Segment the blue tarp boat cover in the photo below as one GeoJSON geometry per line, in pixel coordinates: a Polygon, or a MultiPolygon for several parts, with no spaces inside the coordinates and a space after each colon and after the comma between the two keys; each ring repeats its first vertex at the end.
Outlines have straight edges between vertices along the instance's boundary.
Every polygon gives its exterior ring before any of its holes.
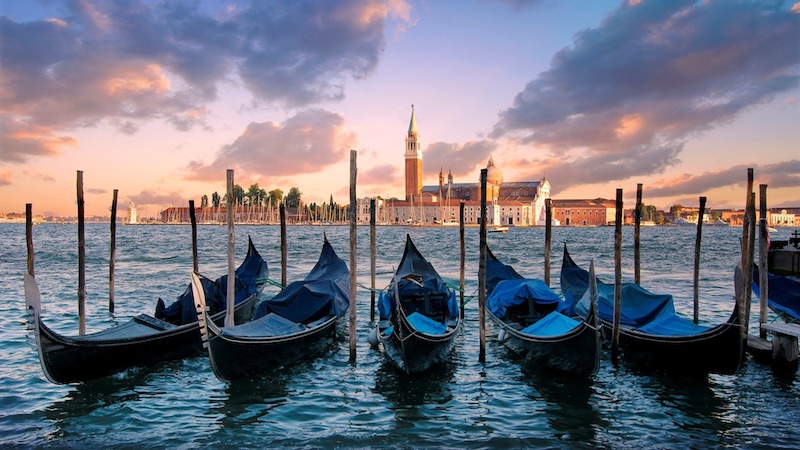
{"type": "Polygon", "coordinates": [[[416,312],[415,312],[407,316],[407,319],[410,324],[415,330],[428,334],[443,334],[447,331],[447,327],[443,324],[424,315],[416,312]]]}
{"type": "Polygon", "coordinates": [[[563,303],[560,297],[541,280],[533,279],[508,279],[499,282],[492,291],[487,300],[487,305],[490,311],[498,318],[504,318],[506,315],[506,308],[513,306],[520,305],[528,299],[532,299],[535,304],[548,305],[563,303]]]}
{"type": "Polygon", "coordinates": [[[300,332],[307,328],[302,324],[292,321],[274,313],[270,313],[260,318],[237,326],[223,328],[222,332],[224,335],[236,337],[252,337],[275,336],[287,335],[300,332]]]}
{"type": "MultiPolygon", "coordinates": [[[[378,301],[378,309],[381,320],[390,320],[396,308],[395,299],[395,289],[398,289],[398,297],[407,298],[426,296],[440,297],[446,299],[447,317],[456,319],[459,315],[459,305],[456,299],[455,291],[451,290],[429,262],[418,251],[407,234],[407,240],[403,256],[395,274],[395,282],[388,289],[380,294],[378,301]]],[[[405,311],[410,315],[413,311],[405,311]]]]}
{"type": "Polygon", "coordinates": [[[556,311],[553,311],[533,324],[521,330],[522,333],[534,336],[556,336],[568,333],[580,325],[582,323],[556,311]]]}
{"type": "MultiPolygon", "coordinates": [[[[622,310],[620,318],[621,325],[630,327],[638,331],[652,335],[663,336],[690,336],[707,331],[710,327],[696,324],[692,321],[677,315],[674,309],[673,296],[666,294],[654,294],[634,283],[623,283],[621,287],[622,310]]],[[[598,317],[607,322],[613,322],[614,285],[598,282],[598,294],[597,299],[598,317]]],[[[583,316],[588,315],[589,294],[588,290],[575,307],[576,313],[583,316]]]]}
{"type": "Polygon", "coordinates": [[[271,312],[297,323],[306,323],[314,321],[328,315],[342,316],[349,310],[350,284],[349,271],[345,263],[338,256],[326,239],[318,262],[304,280],[291,283],[273,298],[262,302],[258,305],[253,317],[256,320],[267,315],[271,312]]]}
{"type": "MultiPolygon", "coordinates": [[[[769,307],[788,315],[796,321],[800,319],[800,281],[794,278],[768,273],[768,288],[767,290],[769,307]]],[[[758,284],[760,281],[760,273],[757,265],[754,265],[753,280],[752,288],[756,296],[760,296],[760,288],[758,284]]]]}
{"type": "MultiPolygon", "coordinates": [[[[258,292],[258,278],[268,278],[268,268],[266,263],[254,247],[252,240],[248,239],[248,252],[246,258],[236,270],[235,291],[234,303],[237,304],[258,292]]],[[[172,305],[164,307],[160,298],[156,308],[155,317],[177,325],[197,322],[197,313],[194,302],[191,283],[172,305]]],[[[215,314],[226,309],[227,303],[227,286],[228,276],[225,275],[214,281],[201,276],[201,280],[210,314],[215,314]]]]}

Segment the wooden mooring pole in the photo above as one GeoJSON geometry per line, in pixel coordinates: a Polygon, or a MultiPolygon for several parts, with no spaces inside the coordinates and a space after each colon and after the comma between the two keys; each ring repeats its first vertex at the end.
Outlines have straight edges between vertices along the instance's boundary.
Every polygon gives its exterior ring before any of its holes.
{"type": "Polygon", "coordinates": [[[197,273],[199,268],[198,261],[197,234],[197,227],[196,214],[194,200],[189,200],[189,211],[191,227],[192,260],[193,266],[193,272],[197,273]]]}
{"type": "Polygon", "coordinates": [[[640,251],[641,247],[640,242],[640,235],[642,211],[642,190],[643,186],[642,182],[637,184],[636,203],[634,214],[634,282],[639,286],[641,279],[641,260],[640,251]]]}
{"type": "Polygon", "coordinates": [[[459,283],[460,291],[460,319],[464,320],[465,314],[464,307],[465,309],[465,260],[466,256],[465,235],[465,200],[460,200],[459,217],[459,225],[460,247],[460,285],[459,283]]]}
{"type": "Polygon", "coordinates": [[[545,201],[545,218],[546,222],[545,227],[545,238],[544,261],[544,281],[546,285],[550,286],[551,256],[552,225],[552,199],[548,198],[545,201]]]}
{"type": "Polygon", "coordinates": [[[85,301],[86,297],[85,278],[85,234],[84,211],[85,205],[83,185],[83,171],[77,171],[77,195],[78,217],[78,304],[79,326],[79,335],[85,335],[85,301]]]}
{"type": "Polygon", "coordinates": [[[286,217],[285,204],[281,203],[279,207],[280,233],[281,269],[281,286],[284,287],[287,285],[287,256],[286,217]]]}
{"type": "Polygon", "coordinates": [[[699,197],[699,212],[697,222],[697,227],[695,247],[694,260],[693,293],[693,320],[695,324],[699,324],[699,280],[700,262],[702,233],[702,227],[704,219],[707,198],[704,196],[699,197]]]}
{"type": "Polygon", "coordinates": [[[480,180],[481,197],[480,206],[480,254],[478,283],[479,307],[479,335],[480,339],[479,362],[484,363],[486,355],[486,339],[485,318],[486,284],[487,236],[486,222],[487,218],[487,201],[486,197],[487,191],[487,183],[488,169],[481,169],[480,180]]]}
{"type": "Polygon", "coordinates": [[[234,171],[228,168],[227,173],[227,222],[228,228],[227,255],[228,271],[227,294],[227,305],[224,323],[224,327],[231,327],[235,325],[234,315],[235,287],[235,263],[234,259],[235,247],[234,214],[234,171]]]}
{"type": "MultiPolygon", "coordinates": [[[[760,184],[759,209],[759,283],[760,309],[759,324],[763,324],[767,322],[768,295],[768,250],[767,195],[767,184],[760,184]]],[[[762,339],[766,339],[766,330],[760,329],[759,334],[762,339]]]]}
{"type": "Polygon", "coordinates": [[[622,233],[623,207],[623,190],[619,188],[616,191],[615,237],[615,247],[614,258],[615,264],[614,313],[612,333],[612,339],[611,356],[613,363],[617,362],[619,351],[619,343],[621,316],[621,263],[622,233]]]}
{"type": "Polygon", "coordinates": [[[357,177],[357,150],[350,150],[350,204],[349,211],[350,231],[349,235],[350,239],[350,292],[349,325],[350,363],[353,364],[356,360],[356,325],[357,289],[357,238],[356,229],[357,207],[356,187],[357,177]]]}
{"type": "Polygon", "coordinates": [[[750,223],[751,219],[750,214],[750,206],[753,196],[753,191],[754,175],[753,168],[747,168],[747,186],[745,206],[745,213],[743,217],[743,226],[741,246],[742,262],[743,285],[741,288],[742,299],[740,320],[741,318],[743,338],[746,338],[749,333],[750,303],[751,299],[752,279],[752,260],[749,254],[750,244],[750,223]]]}
{"type": "Polygon", "coordinates": [[[375,318],[375,306],[376,268],[376,201],[373,197],[370,201],[370,282],[370,322],[374,322],[375,318]]]}
{"type": "Polygon", "coordinates": [[[115,278],[115,266],[116,244],[116,217],[118,193],[118,189],[114,189],[111,209],[110,228],[110,248],[109,271],[109,312],[113,314],[115,306],[115,296],[114,292],[115,278]]]}
{"type": "Polygon", "coordinates": [[[31,277],[35,277],[34,268],[34,253],[32,237],[33,219],[32,208],[32,204],[28,203],[26,205],[26,235],[27,257],[27,270],[31,277]]]}

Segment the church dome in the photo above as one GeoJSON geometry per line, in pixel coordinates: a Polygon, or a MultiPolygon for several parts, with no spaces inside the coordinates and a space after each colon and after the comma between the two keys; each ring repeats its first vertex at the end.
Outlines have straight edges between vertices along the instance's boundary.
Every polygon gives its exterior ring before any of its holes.
{"type": "Polygon", "coordinates": [[[495,166],[492,158],[490,157],[487,167],[487,183],[499,186],[503,183],[503,176],[501,171],[495,166]]]}

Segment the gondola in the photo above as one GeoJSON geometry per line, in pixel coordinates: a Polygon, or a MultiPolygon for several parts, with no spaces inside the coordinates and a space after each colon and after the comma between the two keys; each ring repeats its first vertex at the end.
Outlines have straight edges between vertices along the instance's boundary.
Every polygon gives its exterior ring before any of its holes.
{"type": "MultiPolygon", "coordinates": [[[[739,306],[737,301],[728,321],[715,326],[699,325],[676,314],[672,296],[667,294],[654,294],[634,283],[626,282],[621,285],[621,305],[619,343],[624,358],[635,363],[667,372],[705,374],[710,373],[733,374],[738,370],[743,358],[744,342],[740,324],[739,306]]],[[[583,314],[588,308],[586,291],[589,281],[589,274],[571,259],[565,243],[562,262],[561,289],[567,301],[576,301],[576,312],[583,314]]],[[[614,319],[614,284],[607,284],[597,279],[597,310],[602,327],[606,329],[604,336],[610,338],[614,319]]]]}
{"type": "Polygon", "coordinates": [[[378,342],[382,343],[386,357],[400,370],[408,374],[423,372],[446,361],[455,345],[455,338],[462,326],[454,290],[450,289],[433,267],[420,253],[408,235],[403,256],[389,288],[379,296],[378,306],[380,319],[377,328],[378,342]]]}
{"type": "Polygon", "coordinates": [[[349,271],[343,260],[339,258],[328,241],[324,239],[323,247],[318,262],[303,280],[290,283],[274,297],[259,304],[250,322],[230,327],[220,327],[213,322],[206,311],[205,299],[201,287],[202,277],[192,273],[192,285],[195,290],[196,312],[201,322],[201,329],[213,371],[220,380],[231,380],[251,376],[261,375],[282,367],[291,365],[316,355],[332,344],[336,334],[337,325],[349,310],[350,288],[349,271]]]}
{"type": "Polygon", "coordinates": [[[524,278],[511,266],[501,263],[487,247],[486,277],[487,281],[487,296],[486,309],[488,316],[501,328],[497,338],[520,358],[523,366],[529,370],[545,370],[573,376],[593,376],[598,372],[600,353],[600,336],[595,307],[591,308],[587,317],[573,316],[574,305],[569,304],[541,280],[524,278]]]}
{"type": "MultiPolygon", "coordinates": [[[[25,292],[29,323],[32,328],[42,368],[47,379],[54,383],[65,384],[109,376],[131,368],[151,366],[165,361],[184,358],[200,352],[202,345],[194,305],[191,285],[186,290],[173,305],[165,308],[162,300],[158,300],[155,316],[141,314],[122,324],[94,333],[75,336],[64,336],[52,330],[42,321],[40,293],[34,277],[25,273],[25,292]]],[[[252,315],[254,307],[264,285],[257,280],[266,278],[268,274],[267,265],[250,240],[247,256],[236,272],[235,289],[235,321],[242,322],[248,320],[252,315]]],[[[224,319],[227,278],[226,274],[215,281],[206,280],[201,284],[206,297],[213,300],[213,320],[220,322],[224,319]]]]}
{"type": "MultiPolygon", "coordinates": [[[[779,316],[779,318],[788,323],[800,323],[800,280],[791,277],[774,274],[768,272],[768,307],[779,316]]],[[[754,264],[753,280],[752,289],[756,296],[760,296],[760,274],[758,266],[754,264]]]]}

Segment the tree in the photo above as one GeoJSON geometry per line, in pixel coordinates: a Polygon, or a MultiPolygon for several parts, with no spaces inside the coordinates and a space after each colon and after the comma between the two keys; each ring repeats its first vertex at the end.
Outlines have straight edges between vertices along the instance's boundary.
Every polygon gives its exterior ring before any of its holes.
{"type": "Polygon", "coordinates": [[[276,205],[280,204],[283,198],[283,191],[280,189],[275,189],[268,192],[268,198],[270,203],[274,205],[276,205]]]}
{"type": "Polygon", "coordinates": [[[201,198],[201,202],[200,207],[203,208],[207,207],[208,206],[208,202],[209,200],[207,195],[203,195],[201,198]]]}
{"type": "Polygon", "coordinates": [[[286,203],[288,207],[299,207],[301,200],[302,193],[298,187],[292,187],[289,192],[286,196],[286,203]]]}
{"type": "Polygon", "coordinates": [[[212,194],[212,206],[216,208],[219,207],[221,200],[220,196],[217,191],[212,194]]]}
{"type": "Polygon", "coordinates": [[[246,195],[249,199],[249,203],[252,205],[262,205],[267,196],[266,190],[260,188],[258,184],[254,182],[250,187],[246,195]]]}

